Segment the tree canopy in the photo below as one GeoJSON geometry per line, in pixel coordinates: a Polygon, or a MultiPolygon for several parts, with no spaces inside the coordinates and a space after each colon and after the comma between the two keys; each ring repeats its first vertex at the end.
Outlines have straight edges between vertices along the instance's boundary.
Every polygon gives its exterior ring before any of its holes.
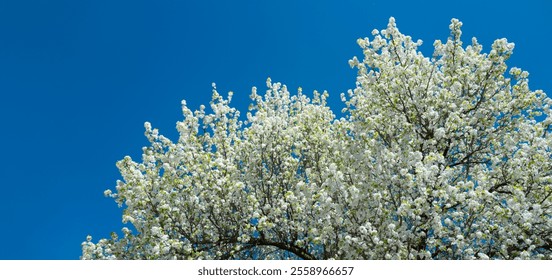
{"type": "Polygon", "coordinates": [[[356,87],[342,95],[344,117],[337,119],[327,103],[328,94],[315,92],[310,99],[300,91],[292,96],[285,85],[268,80],[266,93],[260,95],[254,87],[251,96],[252,103],[244,120],[230,104],[232,93],[225,99],[214,87],[210,113],[202,106],[194,112],[182,102],[184,120],[176,124],[180,139],[173,142],[145,123],[145,134],[151,145],[144,148],[141,163],[127,157],[117,163],[124,180],[117,182],[116,191],[105,191],[123,208],[123,222],[132,224],[136,232],[123,228],[123,235],[92,242],[90,235],[83,244],[82,259],[477,259],[552,259],[552,172],[551,101],[543,91],[529,89],[527,72],[505,65],[515,46],[504,39],[496,40],[487,54],[474,37],[466,48],[461,40],[461,22],[453,18],[450,25],[450,35],[446,42],[435,41],[433,55],[427,58],[418,49],[422,42],[400,33],[392,17],[386,29],[372,31],[372,37],[357,40],[364,57],[350,59],[350,66],[358,69],[356,87]]]}

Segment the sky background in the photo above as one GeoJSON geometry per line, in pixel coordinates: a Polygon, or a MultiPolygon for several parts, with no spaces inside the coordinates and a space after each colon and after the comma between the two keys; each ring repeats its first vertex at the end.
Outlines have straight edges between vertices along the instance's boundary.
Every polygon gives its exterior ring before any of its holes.
{"type": "Polygon", "coordinates": [[[552,36],[552,1],[320,1],[198,1],[36,0],[0,0],[0,216],[0,259],[78,259],[82,253],[80,245],[89,233],[96,240],[109,237],[110,231],[120,232],[122,211],[112,199],[103,196],[103,191],[114,186],[120,176],[114,163],[127,155],[139,160],[142,146],[147,145],[143,125],[146,120],[171,139],[177,139],[175,124],[182,119],[180,103],[184,98],[192,110],[211,101],[211,82],[216,82],[219,93],[234,91],[233,104],[244,113],[248,105],[251,86],[264,90],[267,77],[286,84],[293,93],[300,85],[308,95],[314,90],[329,90],[331,106],[336,112],[343,108],[338,95],[354,87],[356,71],[348,66],[348,59],[363,55],[356,43],[356,38],[370,36],[371,30],[385,28],[390,16],[395,16],[400,32],[425,41],[422,52],[431,56],[433,40],[447,40],[449,20],[454,17],[463,21],[463,38],[467,45],[475,35],[487,53],[494,39],[506,37],[517,45],[509,64],[530,71],[530,88],[552,93],[552,36]]]}

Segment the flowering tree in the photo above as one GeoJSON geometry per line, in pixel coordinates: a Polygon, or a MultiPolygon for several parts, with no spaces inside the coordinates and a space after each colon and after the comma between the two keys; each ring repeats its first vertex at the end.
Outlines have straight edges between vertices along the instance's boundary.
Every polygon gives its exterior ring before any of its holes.
{"type": "Polygon", "coordinates": [[[231,92],[226,100],[214,88],[210,114],[202,107],[193,113],[183,100],[184,121],[176,123],[180,138],[174,143],[146,123],[146,136],[152,145],[144,148],[142,162],[135,162],[128,156],[117,163],[124,180],[117,182],[116,192],[104,192],[124,208],[123,221],[132,223],[137,233],[123,227],[123,235],[93,243],[90,236],[83,244],[83,259],[236,259],[259,258],[286,259],[505,259],[552,258],[552,173],[551,100],[541,91],[531,91],[528,86],[528,73],[517,68],[508,69],[505,63],[515,46],[504,39],[496,40],[487,55],[474,37],[471,45],[464,48],[461,39],[461,22],[452,19],[450,36],[446,42],[436,41],[433,57],[425,57],[417,49],[422,43],[400,33],[392,17],[386,29],[372,32],[373,38],[358,39],[365,59],[352,58],[350,65],[358,69],[356,88],[343,95],[345,117],[338,120],[326,103],[327,93],[316,93],[311,100],[300,92],[292,96],[284,85],[267,81],[268,90],[261,96],[253,87],[251,108],[242,122],[239,112],[230,106],[231,92]]]}

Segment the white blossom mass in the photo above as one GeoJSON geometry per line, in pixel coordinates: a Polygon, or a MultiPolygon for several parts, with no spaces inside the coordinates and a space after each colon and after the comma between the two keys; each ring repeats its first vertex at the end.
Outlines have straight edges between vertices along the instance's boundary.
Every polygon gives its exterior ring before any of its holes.
{"type": "Polygon", "coordinates": [[[358,70],[356,87],[342,95],[344,117],[337,119],[326,102],[328,94],[315,92],[311,99],[300,91],[292,96],[286,86],[268,80],[265,94],[252,90],[252,104],[244,119],[240,119],[240,112],[230,106],[231,94],[225,99],[218,93],[214,84],[210,114],[203,106],[193,112],[182,102],[184,120],[176,124],[180,139],[173,142],[145,123],[146,135],[151,145],[144,148],[141,163],[126,157],[117,163],[123,178],[113,191],[104,192],[123,207],[123,222],[132,224],[135,232],[123,227],[123,235],[93,242],[90,236],[82,245],[82,259],[552,259],[552,122],[551,101],[543,91],[528,89],[528,72],[505,65],[515,46],[505,39],[495,40],[489,53],[482,53],[482,47],[474,37],[465,48],[461,39],[461,22],[453,18],[450,25],[450,36],[446,42],[435,41],[433,55],[427,58],[418,49],[422,42],[400,33],[392,17],[386,29],[372,31],[372,37],[357,40],[364,57],[350,59],[349,64],[358,70]]]}

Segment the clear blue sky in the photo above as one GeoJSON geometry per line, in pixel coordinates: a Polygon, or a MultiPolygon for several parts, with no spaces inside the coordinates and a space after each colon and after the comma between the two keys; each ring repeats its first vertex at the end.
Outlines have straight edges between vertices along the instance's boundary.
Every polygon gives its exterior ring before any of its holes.
{"type": "Polygon", "coordinates": [[[450,18],[457,17],[464,23],[464,41],[468,42],[475,35],[488,51],[493,39],[505,37],[517,44],[509,64],[530,71],[530,87],[552,93],[552,19],[552,7],[549,1],[442,1],[258,1],[197,1],[37,0],[0,1],[0,146],[2,158],[0,162],[0,259],[79,259],[81,243],[89,233],[96,239],[109,236],[111,231],[120,232],[122,211],[112,199],[102,196],[105,189],[114,187],[119,175],[114,163],[128,154],[137,160],[146,141],[143,135],[143,123],[148,120],[165,135],[176,139],[175,122],[182,119],[180,101],[185,98],[192,109],[209,102],[212,82],[216,82],[220,92],[234,91],[234,105],[243,110],[247,107],[251,86],[264,89],[266,77],[285,83],[293,90],[300,86],[309,94],[314,90],[329,90],[333,110],[341,109],[339,94],[354,87],[356,71],[349,68],[347,61],[354,55],[362,55],[355,39],[369,35],[372,29],[385,27],[390,16],[394,16],[401,31],[425,42],[424,50],[429,56],[434,39],[447,40],[450,18]]]}

